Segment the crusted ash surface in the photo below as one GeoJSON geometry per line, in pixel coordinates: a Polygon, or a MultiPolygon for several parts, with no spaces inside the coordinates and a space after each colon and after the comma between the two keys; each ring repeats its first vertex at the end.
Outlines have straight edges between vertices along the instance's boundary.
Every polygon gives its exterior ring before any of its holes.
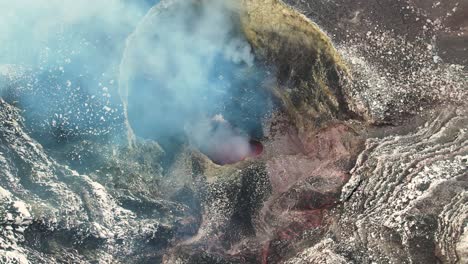
{"type": "Polygon", "coordinates": [[[361,114],[369,124],[380,125],[377,129],[371,125],[368,136],[375,137],[366,141],[366,149],[359,156],[349,181],[342,190],[341,204],[331,211],[329,233],[319,242],[303,250],[286,263],[463,263],[467,262],[466,237],[468,211],[466,207],[467,191],[467,141],[466,130],[467,68],[466,15],[468,1],[365,1],[287,1],[322,27],[331,37],[340,52],[350,66],[354,80],[348,88],[347,93],[352,102],[350,108],[361,114]]]}
{"type": "MultiPolygon", "coordinates": [[[[165,263],[401,263],[463,262],[466,254],[464,247],[466,220],[466,208],[462,206],[467,189],[463,175],[466,169],[466,141],[464,117],[466,90],[466,71],[463,65],[450,64],[438,59],[434,42],[426,42],[425,35],[404,37],[411,32],[392,33],[391,29],[362,34],[363,38],[340,38],[331,34],[342,57],[348,62],[351,80],[342,75],[345,69],[335,74],[349,82],[342,85],[343,96],[347,98],[348,107],[334,107],[334,103],[343,104],[336,90],[337,80],[330,74],[320,75],[321,67],[332,61],[336,66],[330,70],[335,71],[341,67],[339,56],[328,46],[330,42],[302,17],[278,1],[244,1],[247,8],[244,24],[246,35],[260,56],[280,67],[273,94],[279,98],[284,112],[271,118],[266,126],[265,152],[262,158],[270,184],[263,186],[270,194],[263,198],[263,206],[242,218],[250,223],[252,232],[236,231],[243,239],[227,236],[223,227],[232,227],[237,220],[235,211],[238,199],[217,188],[208,190],[218,198],[207,206],[199,235],[188,241],[166,256],[165,263]],[[428,185],[417,193],[407,183],[412,181],[405,175],[405,166],[419,166],[420,170],[439,167],[435,160],[439,160],[452,170],[438,169],[444,176],[422,174],[414,181],[421,181],[428,185]],[[456,214],[453,227],[441,212],[451,198],[456,200],[453,205],[456,214]],[[424,213],[419,207],[409,214],[405,205],[425,196],[424,213]],[[292,58],[284,55],[295,52],[284,47],[283,43],[293,43],[306,55],[292,58]],[[450,180],[461,181],[457,189],[448,187],[436,193],[428,186],[443,186],[450,180]],[[317,37],[305,41],[294,35],[293,27],[317,37]],[[453,239],[443,240],[439,235],[439,227],[443,226],[452,233],[453,239]],[[439,153],[438,148],[446,148],[445,152],[459,150],[457,158],[439,153]],[[369,207],[376,207],[372,219],[360,197],[365,197],[369,207]],[[430,126],[452,118],[454,122],[444,127],[430,126]],[[361,189],[367,184],[371,186],[377,185],[379,189],[361,189]],[[394,213],[402,215],[397,222],[392,222],[394,213]],[[260,25],[258,21],[269,21],[272,27],[260,25]],[[321,97],[320,91],[336,91],[326,93],[329,97],[321,97]],[[382,152],[370,152],[382,144],[382,152]],[[411,153],[398,152],[399,145],[411,153]],[[311,88],[310,98],[296,95],[308,93],[311,88]],[[452,104],[452,110],[440,111],[452,104]],[[341,186],[351,179],[343,191],[341,186]],[[406,191],[408,197],[398,197],[406,191]],[[317,78],[325,81],[316,84],[317,78]],[[356,121],[348,118],[359,116],[356,121]],[[424,138],[432,138],[421,144],[424,138]]],[[[224,167],[214,174],[212,169],[204,168],[213,186],[225,186],[225,173],[240,177],[224,167]],[[215,176],[223,170],[223,176],[215,176]]],[[[331,5],[333,1],[316,1],[323,5],[331,5]]],[[[311,10],[318,7],[310,3],[311,10]]],[[[388,5],[394,9],[399,5],[388,5]]],[[[353,27],[346,25],[347,31],[353,27]]]]}
{"type": "Polygon", "coordinates": [[[301,252],[286,263],[330,263],[320,259],[326,254],[327,258],[336,258],[339,263],[463,263],[467,262],[466,247],[466,227],[468,214],[467,201],[467,139],[466,128],[467,124],[466,109],[446,109],[422,126],[416,132],[401,136],[390,136],[380,139],[369,139],[366,143],[366,149],[360,154],[357,162],[351,173],[351,180],[344,186],[341,196],[342,204],[331,211],[329,232],[322,242],[301,252]]]}
{"type": "MultiPolygon", "coordinates": [[[[0,259],[2,263],[89,263],[95,261],[102,263],[127,262],[125,261],[139,262],[143,259],[152,259],[157,262],[162,255],[161,249],[166,248],[174,238],[189,234],[189,225],[195,225],[196,217],[191,215],[189,207],[181,203],[175,204],[168,200],[154,199],[155,195],[144,193],[144,189],[134,185],[128,178],[120,186],[109,179],[96,176],[103,184],[58,163],[47,154],[43,147],[24,132],[22,117],[19,110],[0,99],[0,148],[1,214],[0,259]]],[[[124,173],[125,166],[120,167],[110,162],[101,173],[117,178],[124,173]]],[[[137,162],[133,162],[132,172],[140,172],[137,162]]],[[[145,150],[152,149],[148,145],[145,150]]]]}
{"type": "MultiPolygon", "coordinates": [[[[108,140],[79,140],[60,146],[42,146],[27,133],[20,109],[0,98],[0,263],[146,263],[189,264],[208,263],[468,263],[468,138],[466,25],[467,1],[404,1],[286,0],[243,0],[239,18],[240,24],[258,59],[274,65],[276,77],[266,81],[280,109],[264,122],[263,155],[222,167],[188,144],[181,146],[169,165],[165,164],[165,152],[157,142],[133,138],[132,146],[122,146],[108,140]]],[[[24,76],[12,66],[1,66],[0,77],[13,88],[24,76]]],[[[174,1],[163,1],[157,12],[169,8],[174,1]]]]}
{"type": "Polygon", "coordinates": [[[345,89],[351,99],[350,108],[363,115],[374,124],[397,124],[409,116],[423,113],[438,103],[457,103],[466,100],[467,74],[466,69],[468,62],[467,21],[468,1],[414,1],[410,0],[388,1],[377,0],[367,1],[343,1],[339,0],[325,1],[318,0],[302,1],[287,0],[286,2],[310,18],[326,31],[353,71],[354,80],[350,89],[345,89]]]}
{"type": "Polygon", "coordinates": [[[350,231],[354,233],[347,242],[339,241],[345,245],[342,250],[361,243],[368,249],[368,256],[356,261],[366,262],[373,261],[402,263],[409,260],[424,263],[435,263],[439,261],[446,263],[465,262],[467,257],[461,249],[466,242],[462,235],[466,231],[467,209],[467,194],[468,180],[466,172],[467,164],[468,137],[466,133],[468,122],[466,109],[446,109],[419,128],[417,132],[402,136],[391,136],[378,140],[367,140],[365,151],[361,153],[350,180],[344,188],[342,194],[343,206],[339,222],[347,228],[352,222],[355,227],[337,235],[344,238],[343,234],[350,231]],[[393,248],[386,244],[394,244],[393,248]]]}

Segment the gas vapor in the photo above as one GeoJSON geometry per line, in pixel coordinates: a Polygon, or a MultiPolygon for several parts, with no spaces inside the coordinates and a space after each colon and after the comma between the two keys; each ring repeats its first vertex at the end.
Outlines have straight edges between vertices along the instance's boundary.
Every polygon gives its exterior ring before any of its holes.
{"type": "Polygon", "coordinates": [[[261,86],[267,74],[264,68],[256,65],[254,55],[240,28],[237,2],[228,0],[223,1],[205,0],[194,1],[170,0],[162,2],[151,10],[128,40],[121,71],[120,87],[130,126],[136,136],[155,139],[167,149],[178,139],[184,138],[209,156],[223,155],[227,152],[236,157],[247,157],[250,150],[250,136],[261,136],[261,122],[272,108],[265,91],[261,86]],[[216,115],[222,116],[226,119],[221,122],[211,119],[216,115]]]}
{"type": "Polygon", "coordinates": [[[110,132],[121,117],[120,101],[117,93],[118,67],[126,38],[155,1],[139,0],[133,1],[123,0],[16,0],[14,1],[0,1],[0,64],[3,70],[0,74],[0,96],[19,102],[24,111],[29,129],[37,136],[44,138],[61,138],[70,139],[77,136],[100,136],[110,132]],[[21,71],[21,78],[16,78],[21,71]],[[12,75],[16,76],[12,82],[12,75]]]}
{"type": "Polygon", "coordinates": [[[217,115],[211,119],[196,120],[198,122],[186,127],[186,131],[192,144],[196,146],[216,163],[221,164],[228,164],[237,162],[246,158],[252,155],[252,149],[248,136],[232,127],[221,115],[217,115]]]}
{"type": "MultiPolygon", "coordinates": [[[[25,64],[29,66],[36,66],[42,63],[47,63],[47,53],[66,56],[67,51],[74,49],[75,54],[86,48],[85,42],[93,40],[87,40],[85,35],[100,34],[109,35],[124,33],[134,26],[144,13],[146,8],[142,1],[108,0],[83,0],[79,1],[69,0],[17,0],[13,1],[0,1],[0,40],[2,44],[0,51],[0,61],[4,64],[25,64]]],[[[40,65],[45,67],[48,65],[40,65]]]]}
{"type": "Polygon", "coordinates": [[[19,101],[23,109],[30,129],[38,137],[69,140],[75,137],[94,137],[121,132],[118,128],[128,121],[135,136],[158,141],[169,152],[173,151],[172,146],[189,142],[207,154],[229,146],[228,152],[248,153],[250,137],[261,137],[261,122],[272,108],[265,90],[260,87],[267,75],[266,70],[259,66],[249,44],[244,38],[239,25],[237,1],[227,0],[165,0],[156,5],[154,0],[18,0],[13,1],[0,1],[0,70],[0,96],[9,97],[19,101]],[[7,77],[21,69],[20,80],[13,82],[7,77]],[[221,123],[211,119],[217,114],[222,115],[225,120],[221,123]]]}

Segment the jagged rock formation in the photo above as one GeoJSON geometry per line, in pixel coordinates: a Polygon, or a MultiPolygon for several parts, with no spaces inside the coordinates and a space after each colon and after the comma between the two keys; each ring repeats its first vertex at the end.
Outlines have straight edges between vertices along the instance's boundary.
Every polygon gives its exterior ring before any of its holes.
{"type": "MultiPolygon", "coordinates": [[[[379,128],[367,132],[361,129],[364,123],[340,122],[333,116],[326,114],[333,106],[324,104],[319,111],[309,110],[308,106],[317,104],[303,102],[296,105],[281,100],[285,114],[272,117],[264,158],[271,186],[271,193],[255,217],[254,225],[255,237],[247,235],[245,240],[231,246],[224,246],[231,256],[220,257],[219,252],[224,249],[214,246],[211,254],[186,245],[175,253],[179,258],[173,256],[168,259],[167,264],[177,259],[183,263],[194,263],[203,259],[216,263],[220,258],[229,263],[242,263],[251,261],[263,263],[279,263],[290,258],[289,263],[371,263],[404,262],[429,263],[439,261],[456,262],[458,258],[448,257],[442,248],[452,248],[452,256],[455,247],[459,247],[456,239],[445,244],[436,238],[437,224],[422,221],[412,225],[412,231],[396,235],[386,229],[382,231],[380,225],[375,225],[374,241],[383,239],[375,234],[388,232],[393,236],[406,237],[399,242],[390,237],[384,242],[370,242],[372,238],[355,237],[353,228],[357,219],[363,218],[362,222],[373,224],[385,219],[389,225],[396,226],[402,223],[392,223],[386,212],[407,212],[400,205],[393,207],[390,201],[378,201],[388,209],[375,213],[380,219],[369,219],[363,207],[353,204],[351,199],[342,199],[343,204],[339,204],[338,199],[342,184],[348,179],[350,170],[360,148],[362,137],[415,130],[419,130],[415,136],[408,136],[408,141],[418,145],[420,133],[430,138],[439,132],[438,128],[418,128],[416,124],[421,123],[421,119],[436,123],[441,122],[425,116],[411,120],[415,125],[407,124],[395,129],[379,128]],[[307,244],[316,245],[301,252],[300,247],[307,244]],[[300,114],[306,108],[309,114],[300,114]],[[301,120],[294,119],[298,114],[301,120]],[[423,229],[420,235],[418,229],[423,229]]],[[[340,87],[348,97],[341,97],[341,104],[348,104],[368,122],[378,124],[389,122],[405,124],[408,117],[417,113],[410,109],[418,108],[420,114],[429,104],[433,106],[439,102],[459,104],[466,95],[462,66],[434,65],[432,59],[419,50],[411,50],[409,56],[413,77],[401,74],[408,68],[396,66],[395,77],[397,89],[393,89],[389,84],[373,86],[375,79],[368,63],[358,61],[342,47],[345,58],[351,61],[351,75],[358,77],[349,83],[341,83],[340,87]],[[418,86],[411,89],[400,83],[409,81],[418,86]],[[446,75],[453,76],[448,82],[441,79],[441,70],[446,75]],[[449,89],[450,93],[441,95],[435,89],[449,89]],[[378,99],[383,91],[387,94],[383,102],[378,99]],[[415,102],[423,98],[429,98],[428,102],[415,102]],[[370,81],[368,85],[362,86],[362,80],[370,81]],[[435,85],[439,88],[429,89],[428,85],[435,85]],[[409,90],[401,90],[404,86],[409,90]]],[[[321,54],[339,69],[340,64],[333,50],[327,50],[331,44],[316,26],[280,2],[270,1],[264,2],[246,1],[247,13],[244,23],[246,35],[261,57],[288,69],[278,72],[279,86],[282,78],[291,80],[292,93],[299,91],[297,82],[309,82],[313,85],[322,78],[304,65],[314,65],[320,72],[321,60],[313,56],[287,57],[295,50],[308,51],[309,45],[313,47],[311,54],[321,54]],[[284,30],[292,26],[297,30],[313,31],[316,37],[309,40],[292,41],[295,37],[290,31],[284,30]],[[316,52],[322,48],[325,52],[316,52]],[[278,12],[279,19],[274,15],[278,12]]],[[[466,140],[462,131],[459,141],[445,143],[452,148],[461,147],[461,154],[453,165],[459,168],[447,174],[456,178],[458,174],[463,175],[466,165],[463,157],[466,153],[466,140]]],[[[362,195],[371,200],[382,195],[391,197],[392,193],[389,188],[362,194],[359,189],[349,193],[350,197],[362,195]]],[[[455,210],[459,211],[457,223],[466,223],[466,208],[457,205],[455,210]]],[[[385,168],[384,164],[360,169],[370,175],[385,168]]],[[[429,211],[416,215],[407,214],[406,219],[431,217],[429,211]]],[[[388,160],[387,153],[372,153],[377,161],[388,160]]],[[[466,185],[453,192],[453,196],[466,196],[466,185]]],[[[274,94],[282,99],[287,86],[276,88],[274,94]]],[[[219,229],[209,237],[221,234],[220,243],[226,241],[225,231],[219,229]]],[[[389,139],[377,139],[366,141],[386,146],[389,139]]],[[[350,174],[352,180],[346,187],[356,181],[363,185],[363,179],[356,179],[356,170],[350,174]]],[[[427,188],[426,199],[438,199],[440,193],[434,194],[427,188]]],[[[405,182],[398,181],[392,183],[400,194],[405,182]]],[[[434,206],[433,218],[439,218],[437,208],[442,209],[444,202],[434,206]]],[[[235,206],[234,198],[226,202],[227,197],[221,195],[224,205],[235,206]]],[[[312,92],[328,87],[317,85],[312,91],[311,98],[321,97],[312,92]]],[[[456,122],[450,129],[456,130],[465,126],[463,122],[456,122]]],[[[403,160],[388,161],[398,167],[404,164],[403,160]]],[[[379,179],[375,177],[367,180],[380,186],[379,179]]],[[[452,113],[458,121],[463,115],[459,109],[457,114],[452,113]]],[[[465,227],[457,226],[462,240],[465,227]]],[[[425,151],[419,146],[412,155],[425,151]]],[[[447,156],[440,156],[444,162],[451,162],[447,156]]],[[[209,209],[209,216],[219,211],[209,209]]],[[[325,93],[332,102],[334,97],[329,93],[325,93]]],[[[366,225],[362,233],[372,228],[366,225]]],[[[425,163],[431,162],[433,158],[420,162],[425,163]]],[[[231,215],[222,209],[222,215],[231,215]]],[[[224,222],[218,220],[207,225],[224,222]]],[[[388,153],[396,146],[391,144],[388,153]]],[[[428,146],[429,153],[435,146],[428,146]]],[[[230,218],[223,226],[229,226],[230,218]]],[[[449,128],[440,128],[448,133],[449,128]]],[[[382,178],[389,176],[382,172],[382,178]]],[[[464,203],[458,199],[456,204],[464,203]]],[[[374,59],[370,53],[370,60],[374,59]]]]}
{"type": "MultiPolygon", "coordinates": [[[[468,139],[465,129],[468,123],[466,116],[466,109],[444,109],[438,116],[428,122],[414,133],[402,136],[390,136],[378,141],[368,139],[365,151],[361,153],[350,180],[342,190],[343,210],[340,221],[348,226],[353,222],[356,227],[356,241],[361,241],[369,251],[368,261],[375,259],[380,261],[433,263],[440,261],[447,263],[465,262],[467,256],[456,249],[465,242],[462,238],[467,218],[467,161],[468,139]],[[450,238],[446,235],[450,231],[450,238]],[[394,244],[393,248],[387,244],[394,244]]],[[[346,243],[348,247],[352,243],[346,243]]]]}
{"type": "MultiPolygon", "coordinates": [[[[20,111],[1,100],[0,105],[0,160],[1,204],[0,211],[2,220],[0,241],[1,257],[2,263],[58,263],[63,262],[86,263],[98,260],[102,263],[118,262],[131,259],[137,263],[141,258],[158,260],[158,250],[166,247],[172,238],[189,234],[183,227],[193,223],[185,212],[189,212],[188,207],[182,204],[172,205],[170,201],[150,199],[154,196],[147,194],[141,199],[144,188],[130,188],[133,174],[127,174],[124,185],[112,184],[112,180],[102,177],[111,174],[115,179],[123,174],[122,168],[112,163],[107,163],[99,178],[105,185],[100,183],[65,166],[59,164],[48,156],[42,146],[24,132],[20,111]],[[125,194],[118,195],[120,187],[125,194]],[[134,190],[139,189],[140,194],[134,190]],[[183,219],[183,223],[177,219],[183,219]],[[150,249],[147,253],[145,248],[150,249]]],[[[135,161],[132,167],[125,168],[143,174],[135,161]]],[[[152,149],[150,144],[143,149],[152,149]]]]}
{"type": "Polygon", "coordinates": [[[467,201],[467,136],[465,128],[467,124],[466,109],[446,109],[418,129],[417,132],[402,136],[391,136],[381,139],[369,139],[366,143],[366,148],[360,155],[354,168],[349,182],[344,186],[341,196],[343,204],[332,210],[330,232],[321,244],[304,250],[287,263],[303,263],[313,259],[317,261],[312,263],[329,263],[324,260],[317,260],[326,252],[328,259],[337,258],[338,263],[461,263],[467,262],[466,247],[466,226],[468,214],[467,201]]]}

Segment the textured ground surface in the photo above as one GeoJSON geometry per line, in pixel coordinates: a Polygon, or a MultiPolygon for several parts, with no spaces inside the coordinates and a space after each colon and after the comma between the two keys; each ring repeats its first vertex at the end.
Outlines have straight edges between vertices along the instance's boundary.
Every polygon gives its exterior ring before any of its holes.
{"type": "MultiPolygon", "coordinates": [[[[281,108],[262,124],[264,152],[261,157],[225,166],[218,166],[190,145],[183,145],[169,166],[163,166],[166,157],[163,149],[154,141],[136,140],[133,148],[111,144],[105,139],[78,140],[57,146],[44,147],[30,136],[30,130],[15,102],[0,100],[0,263],[263,263],[468,263],[468,122],[467,23],[468,1],[364,1],[326,0],[284,1],[297,11],[280,2],[244,0],[247,10],[243,21],[247,36],[260,58],[274,65],[279,71],[270,88],[281,108]],[[306,17],[316,22],[331,39],[322,34],[306,17]],[[257,21],[272,24],[261,27],[257,21]]],[[[0,66],[0,81],[14,88],[28,79],[28,71],[10,66],[0,66]]]]}

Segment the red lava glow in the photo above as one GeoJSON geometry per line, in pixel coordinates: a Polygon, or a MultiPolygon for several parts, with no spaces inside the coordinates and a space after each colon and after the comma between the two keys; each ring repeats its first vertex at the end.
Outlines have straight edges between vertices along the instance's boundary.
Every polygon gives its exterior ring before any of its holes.
{"type": "Polygon", "coordinates": [[[263,146],[261,142],[254,140],[250,140],[249,142],[251,151],[248,157],[257,157],[261,155],[263,151],[263,146]]]}
{"type": "Polygon", "coordinates": [[[238,151],[238,147],[236,145],[232,144],[228,141],[217,145],[215,149],[209,153],[205,153],[213,162],[219,165],[223,165],[232,164],[245,160],[245,159],[257,157],[261,155],[264,149],[262,143],[256,140],[250,139],[248,150],[241,152],[238,151]]]}

